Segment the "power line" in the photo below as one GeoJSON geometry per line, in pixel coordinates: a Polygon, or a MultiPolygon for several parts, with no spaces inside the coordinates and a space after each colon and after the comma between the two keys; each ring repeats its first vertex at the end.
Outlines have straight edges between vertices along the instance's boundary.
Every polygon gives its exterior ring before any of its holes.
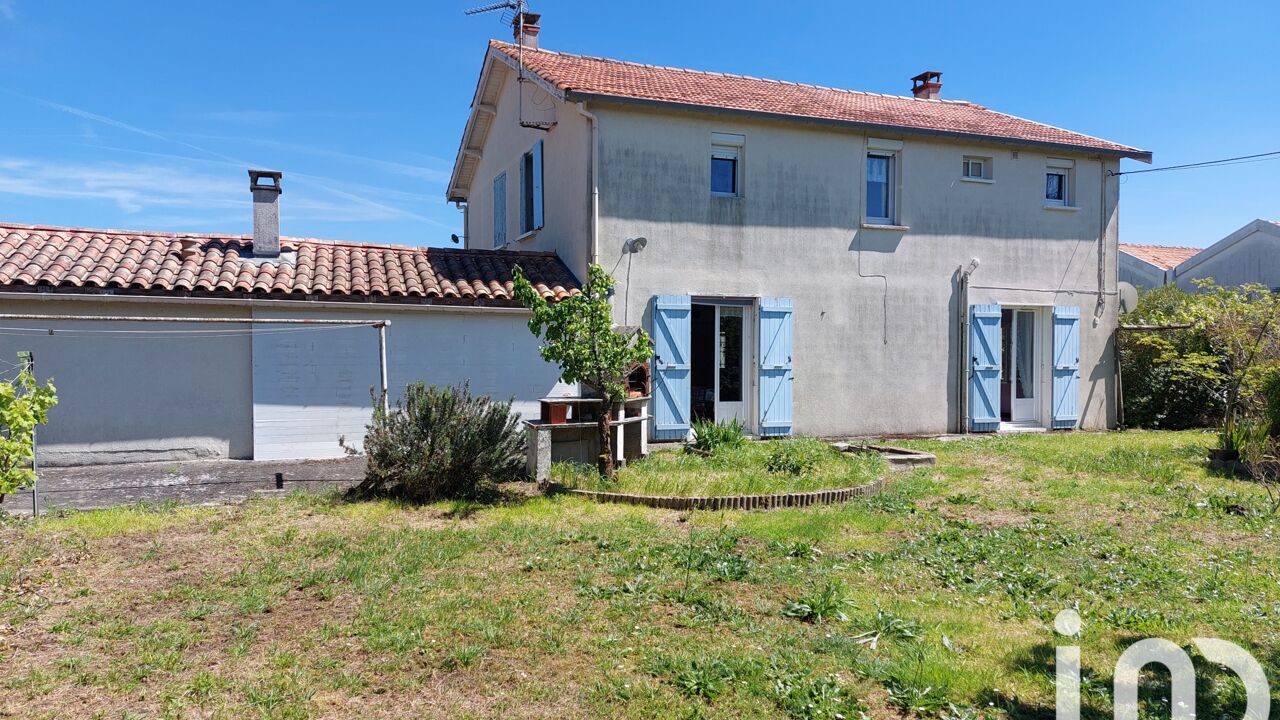
{"type": "Polygon", "coordinates": [[[1280,151],[1271,152],[1193,163],[1157,168],[1152,168],[1130,171],[1108,171],[1109,176],[1116,176],[1198,168],[1220,166],[1262,161],[1266,159],[1280,159],[1280,151]]]}

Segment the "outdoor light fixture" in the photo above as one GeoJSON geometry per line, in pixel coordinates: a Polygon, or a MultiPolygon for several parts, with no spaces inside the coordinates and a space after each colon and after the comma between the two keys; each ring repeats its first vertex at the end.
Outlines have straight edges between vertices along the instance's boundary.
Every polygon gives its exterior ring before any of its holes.
{"type": "Polygon", "coordinates": [[[647,238],[643,237],[636,237],[624,241],[622,248],[622,254],[634,254],[639,252],[645,248],[647,244],[647,238]]]}

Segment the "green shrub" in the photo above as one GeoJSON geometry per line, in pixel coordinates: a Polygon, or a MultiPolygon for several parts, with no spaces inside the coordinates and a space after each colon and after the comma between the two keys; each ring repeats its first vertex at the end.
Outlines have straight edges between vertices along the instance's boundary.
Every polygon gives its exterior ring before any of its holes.
{"type": "Polygon", "coordinates": [[[710,454],[714,454],[722,449],[741,447],[746,441],[744,433],[745,426],[741,421],[734,419],[728,422],[714,422],[707,420],[698,420],[693,423],[693,439],[687,445],[696,450],[710,454]]]}
{"type": "MultiPolygon", "coordinates": [[[[1178,359],[1211,352],[1210,340],[1202,329],[1189,328],[1176,330],[1148,332],[1133,331],[1122,333],[1120,347],[1125,424],[1129,426],[1176,430],[1215,425],[1220,418],[1220,383],[1200,375],[1189,375],[1178,359]]],[[[1174,285],[1169,285],[1143,292],[1137,307],[1121,319],[1124,324],[1141,325],[1157,325],[1184,322],[1199,299],[1174,285]]]]}
{"type": "Polygon", "coordinates": [[[830,447],[820,440],[812,438],[794,438],[773,443],[765,462],[767,471],[778,473],[786,473],[797,476],[805,475],[815,469],[821,460],[822,455],[830,451],[830,447]]]}
{"type": "Polygon", "coordinates": [[[1280,439],[1280,369],[1273,371],[1264,382],[1262,392],[1265,408],[1265,414],[1271,435],[1280,439]]]}
{"type": "Polygon", "coordinates": [[[382,411],[381,402],[375,402],[375,413],[364,440],[364,450],[368,457],[366,479],[356,490],[357,494],[394,496],[414,501],[432,501],[444,498],[475,498],[491,490],[496,483],[519,479],[524,469],[525,437],[509,402],[496,402],[487,396],[474,397],[467,386],[438,388],[418,382],[408,386],[403,396],[390,411],[382,411]]]}

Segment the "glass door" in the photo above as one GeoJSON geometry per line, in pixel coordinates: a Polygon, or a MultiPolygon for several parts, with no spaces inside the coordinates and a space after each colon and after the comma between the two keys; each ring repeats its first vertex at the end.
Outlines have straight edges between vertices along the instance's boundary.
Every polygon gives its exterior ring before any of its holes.
{"type": "Polygon", "coordinates": [[[745,308],[740,306],[716,305],[716,380],[715,419],[719,422],[728,422],[734,419],[746,423],[746,348],[749,347],[745,308]]]}
{"type": "Polygon", "coordinates": [[[1029,423],[1039,422],[1038,378],[1039,350],[1037,327],[1037,312],[1030,310],[1018,310],[1014,312],[1013,333],[1011,347],[1013,364],[1012,393],[1013,397],[1012,422],[1029,423]]]}

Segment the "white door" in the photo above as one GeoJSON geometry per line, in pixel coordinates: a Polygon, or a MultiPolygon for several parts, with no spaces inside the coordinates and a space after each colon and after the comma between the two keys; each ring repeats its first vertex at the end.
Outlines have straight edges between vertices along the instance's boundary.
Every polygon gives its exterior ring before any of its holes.
{"type": "Polygon", "coordinates": [[[1035,423],[1040,421],[1040,407],[1037,388],[1039,380],[1038,373],[1040,353],[1038,325],[1038,314],[1031,310],[1016,310],[1013,317],[1012,356],[1013,371],[1012,396],[1012,421],[1016,423],[1035,423]]]}
{"type": "Polygon", "coordinates": [[[747,321],[747,309],[742,306],[716,305],[716,384],[715,417],[718,422],[728,422],[735,419],[745,424],[747,420],[746,404],[748,380],[747,370],[749,366],[747,352],[750,347],[750,325],[747,321]]]}

